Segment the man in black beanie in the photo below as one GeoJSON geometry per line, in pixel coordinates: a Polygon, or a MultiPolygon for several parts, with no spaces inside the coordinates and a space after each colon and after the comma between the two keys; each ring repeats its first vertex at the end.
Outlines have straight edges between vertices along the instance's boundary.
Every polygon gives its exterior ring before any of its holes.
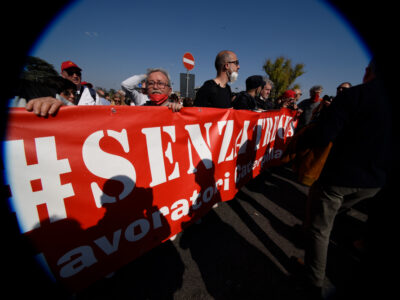
{"type": "Polygon", "coordinates": [[[246,79],[246,90],[239,93],[236,98],[233,102],[233,109],[242,109],[255,110],[259,108],[257,104],[256,97],[258,97],[266,83],[262,76],[257,75],[253,75],[246,79]]]}

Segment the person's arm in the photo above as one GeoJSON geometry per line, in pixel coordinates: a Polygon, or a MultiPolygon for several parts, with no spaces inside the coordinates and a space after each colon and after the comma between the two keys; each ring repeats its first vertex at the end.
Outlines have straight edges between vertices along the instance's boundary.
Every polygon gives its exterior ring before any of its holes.
{"type": "Polygon", "coordinates": [[[147,76],[144,74],[140,75],[134,75],[128,78],[121,83],[121,87],[125,90],[129,92],[130,92],[134,91],[136,86],[141,82],[146,79],[147,76]]]}
{"type": "Polygon", "coordinates": [[[56,115],[56,114],[60,108],[60,107],[64,105],[62,101],[52,97],[42,97],[40,98],[36,98],[29,101],[25,106],[26,110],[34,113],[39,116],[46,117],[49,115],[56,115]]]}
{"type": "Polygon", "coordinates": [[[148,101],[147,95],[145,95],[135,90],[135,87],[141,82],[146,79],[147,75],[143,74],[141,75],[134,75],[128,78],[121,83],[121,87],[125,92],[130,94],[133,101],[134,105],[142,105],[147,101],[148,101]]]}

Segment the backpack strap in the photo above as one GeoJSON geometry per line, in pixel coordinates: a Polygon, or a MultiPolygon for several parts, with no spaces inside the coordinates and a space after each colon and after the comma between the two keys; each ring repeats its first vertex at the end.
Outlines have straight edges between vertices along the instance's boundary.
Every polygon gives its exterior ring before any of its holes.
{"type": "Polygon", "coordinates": [[[75,105],[78,105],[80,99],[85,89],[85,88],[89,89],[89,90],[91,96],[94,100],[96,103],[96,94],[97,94],[95,90],[83,85],[82,84],[79,95],[77,92],[75,99],[75,105]]]}
{"type": "Polygon", "coordinates": [[[95,102],[96,100],[96,92],[93,88],[89,88],[88,86],[89,91],[91,95],[94,100],[95,102]]]}

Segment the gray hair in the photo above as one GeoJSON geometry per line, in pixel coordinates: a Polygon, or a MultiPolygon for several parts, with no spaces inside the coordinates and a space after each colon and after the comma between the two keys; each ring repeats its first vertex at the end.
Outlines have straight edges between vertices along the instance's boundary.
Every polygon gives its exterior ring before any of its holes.
{"type": "Polygon", "coordinates": [[[317,92],[315,91],[321,90],[322,92],[323,88],[321,85],[316,85],[310,88],[310,93],[313,92],[317,92]]]}
{"type": "Polygon", "coordinates": [[[147,84],[147,79],[149,75],[155,72],[160,72],[162,73],[167,77],[168,81],[168,86],[171,87],[171,81],[169,73],[165,69],[159,68],[149,68],[147,71],[146,82],[147,84]]]}
{"type": "Polygon", "coordinates": [[[268,77],[263,77],[263,80],[267,83],[264,85],[268,85],[267,84],[271,86],[272,89],[274,86],[273,80],[272,82],[268,77]]]}

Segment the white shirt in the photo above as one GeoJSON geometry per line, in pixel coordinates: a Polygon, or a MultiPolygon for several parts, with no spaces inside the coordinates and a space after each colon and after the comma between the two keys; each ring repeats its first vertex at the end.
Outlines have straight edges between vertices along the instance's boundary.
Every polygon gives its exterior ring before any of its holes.
{"type": "Polygon", "coordinates": [[[81,96],[79,100],[78,105],[110,105],[110,102],[102,98],[101,99],[97,93],[93,93],[96,95],[96,99],[93,98],[88,87],[86,86],[85,85],[81,96]]]}
{"type": "Polygon", "coordinates": [[[129,93],[133,101],[131,103],[132,106],[138,105],[142,105],[148,101],[150,101],[149,100],[148,96],[135,90],[135,87],[148,76],[144,74],[141,75],[132,75],[134,76],[128,78],[121,83],[121,87],[125,92],[129,93]]]}

